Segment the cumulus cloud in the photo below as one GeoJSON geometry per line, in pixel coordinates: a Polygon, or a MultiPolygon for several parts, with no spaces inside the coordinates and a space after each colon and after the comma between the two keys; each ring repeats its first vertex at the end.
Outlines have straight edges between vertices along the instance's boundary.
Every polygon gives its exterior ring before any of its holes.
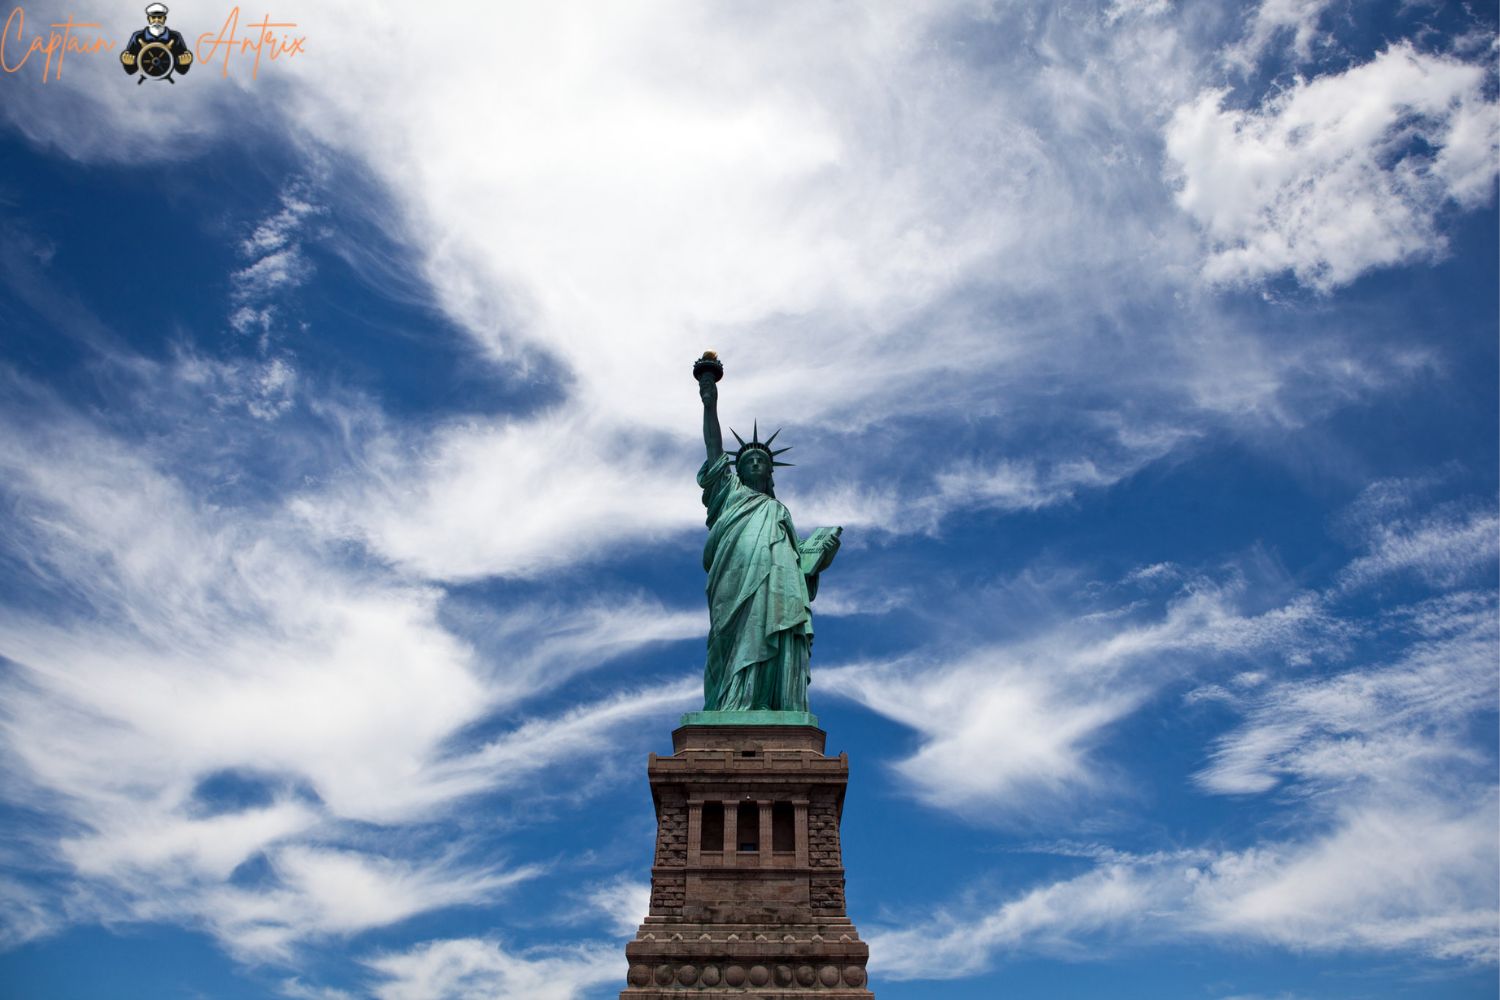
{"type": "Polygon", "coordinates": [[[1396,42],[1368,62],[1293,84],[1253,109],[1227,107],[1225,90],[1209,90],[1179,107],[1165,130],[1166,150],[1178,188],[1177,203],[1201,225],[1210,245],[1204,276],[1219,283],[1255,282],[1290,271],[1301,283],[1325,292],[1347,284],[1369,270],[1440,255],[1446,250],[1439,219],[1451,206],[1477,206],[1491,197],[1499,132],[1494,102],[1485,95],[1490,73],[1485,65],[1420,51],[1408,42],[1396,42]]]}

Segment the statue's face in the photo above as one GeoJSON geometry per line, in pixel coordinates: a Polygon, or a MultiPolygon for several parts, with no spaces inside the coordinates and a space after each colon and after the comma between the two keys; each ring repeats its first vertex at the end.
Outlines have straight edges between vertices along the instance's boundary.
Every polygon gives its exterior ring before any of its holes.
{"type": "Polygon", "coordinates": [[[741,457],[738,463],[738,470],[741,480],[748,486],[760,492],[767,492],[771,480],[772,462],[771,458],[760,450],[751,450],[741,457]]]}

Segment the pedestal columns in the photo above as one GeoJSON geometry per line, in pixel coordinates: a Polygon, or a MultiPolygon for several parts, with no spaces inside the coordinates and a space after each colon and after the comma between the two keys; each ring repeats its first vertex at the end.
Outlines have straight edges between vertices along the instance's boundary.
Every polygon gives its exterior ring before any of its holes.
{"type": "Polygon", "coordinates": [[[627,985],[620,1000],[669,1000],[691,994],[700,1000],[787,1000],[816,993],[830,1000],[873,1000],[865,984],[868,949],[844,910],[844,882],[839,832],[848,773],[847,757],[824,755],[825,733],[811,725],[686,725],[673,733],[674,755],[651,758],[648,769],[659,829],[658,861],[652,872],[652,906],[635,939],[627,944],[627,985]],[[708,811],[723,810],[723,830],[717,852],[703,841],[708,811]],[[744,843],[755,837],[755,850],[741,852],[740,807],[747,803],[744,843]],[[781,820],[783,849],[777,852],[778,811],[792,823],[790,845],[781,820]]]}

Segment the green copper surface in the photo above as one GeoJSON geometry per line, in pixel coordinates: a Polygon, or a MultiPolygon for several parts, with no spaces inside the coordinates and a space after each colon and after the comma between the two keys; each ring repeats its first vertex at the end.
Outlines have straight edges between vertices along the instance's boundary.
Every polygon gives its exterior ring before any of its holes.
{"type": "Polygon", "coordinates": [[[679,723],[684,726],[695,725],[728,726],[734,725],[755,726],[819,726],[816,715],[802,711],[749,710],[733,711],[705,711],[684,713],[679,723]]]}
{"type": "Polygon", "coordinates": [[[704,411],[704,435],[707,457],[697,476],[707,514],[708,537],[703,554],[710,618],[704,685],[704,714],[717,719],[696,724],[805,724],[800,722],[758,723],[731,720],[730,716],[761,712],[808,716],[809,661],[813,630],[809,606],[817,592],[819,578],[839,549],[841,528],[820,528],[804,539],[798,536],[788,509],[775,498],[771,442],[758,442],[758,431],[734,454],[724,452],[717,408],[716,370],[696,369],[704,411]]]}

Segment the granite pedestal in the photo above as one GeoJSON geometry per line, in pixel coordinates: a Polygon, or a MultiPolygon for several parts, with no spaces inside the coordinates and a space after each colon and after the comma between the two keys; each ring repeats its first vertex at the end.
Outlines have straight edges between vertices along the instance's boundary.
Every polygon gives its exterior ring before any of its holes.
{"type": "MultiPolygon", "coordinates": [[[[834,1000],[871,1000],[866,974],[868,950],[846,913],[839,827],[848,775],[847,755],[825,756],[825,733],[815,725],[759,725],[747,717],[732,725],[685,725],[673,732],[673,756],[650,755],[648,773],[658,824],[649,915],[627,947],[627,983],[620,1000],[712,1000],[753,997],[774,1000],[819,996],[834,1000]]],[[[695,713],[685,718],[694,723],[705,716],[695,713]]]]}

